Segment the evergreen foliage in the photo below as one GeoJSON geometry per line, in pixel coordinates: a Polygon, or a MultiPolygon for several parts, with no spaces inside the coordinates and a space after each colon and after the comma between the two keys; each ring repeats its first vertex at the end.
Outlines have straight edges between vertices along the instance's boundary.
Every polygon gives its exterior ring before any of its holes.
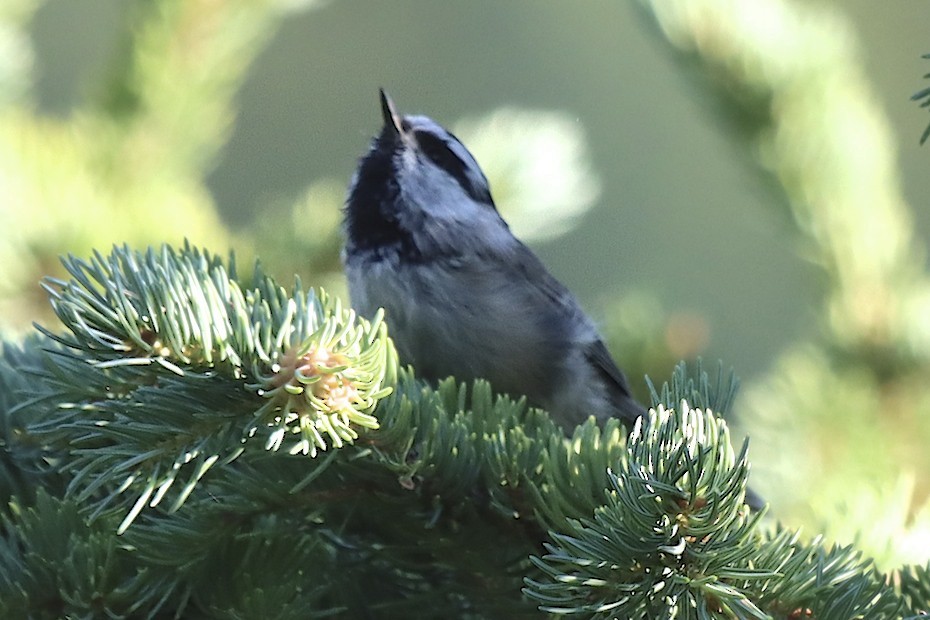
{"type": "Polygon", "coordinates": [[[53,306],[68,332],[39,335],[6,350],[1,372],[6,391],[3,475],[9,497],[0,556],[0,614],[4,617],[325,617],[329,615],[403,615],[421,617],[519,617],[540,609],[563,616],[636,618],[888,618],[926,606],[930,583],[923,567],[902,571],[898,589],[854,548],[803,540],[789,530],[766,531],[744,503],[748,473],[748,442],[735,452],[721,414],[732,400],[736,378],[682,367],[655,394],[656,406],[629,434],[614,420],[600,428],[591,419],[566,438],[545,413],[491,392],[487,383],[426,385],[398,365],[383,322],[360,319],[336,301],[297,284],[288,292],[258,270],[249,286],[236,281],[234,264],[187,246],[137,252],[123,246],[89,261],[66,258],[70,281],[48,280],[53,306]]]}
{"type": "MultiPolygon", "coordinates": [[[[231,243],[206,189],[205,177],[226,143],[235,113],[234,98],[252,61],[286,15],[305,2],[164,0],[131,4],[128,30],[106,87],[63,119],[36,114],[28,23],[40,0],[13,0],[0,10],[0,207],[8,233],[0,241],[4,322],[42,317],[43,331],[4,342],[0,355],[0,618],[537,617],[542,615],[608,618],[916,618],[930,609],[928,439],[930,435],[930,281],[895,171],[894,143],[857,62],[855,39],[833,12],[781,0],[640,2],[692,76],[700,76],[722,117],[746,142],[810,260],[822,268],[824,295],[817,338],[791,345],[734,410],[735,376],[683,365],[651,393],[655,410],[630,433],[616,422],[584,424],[564,435],[543,412],[492,391],[486,383],[429,385],[398,364],[384,324],[356,317],[339,299],[300,284],[284,289],[259,268],[245,277],[234,263],[189,245],[66,258],[58,271],[53,257],[68,251],[83,256],[117,238],[137,248],[187,235],[218,249],[231,243]],[[752,514],[744,506],[750,452],[731,448],[729,426],[717,415],[734,413],[753,437],[754,483],[773,504],[772,513],[752,514]],[[45,273],[55,317],[41,315],[30,287],[45,273]]],[[[343,181],[314,183],[305,195],[256,226],[264,256],[308,266],[314,283],[338,284],[337,224],[343,181]]],[[[663,310],[634,297],[606,325],[632,377],[648,369],[663,378],[673,353],[663,310]]],[[[243,237],[234,244],[248,257],[253,240],[243,237]]],[[[913,96],[926,107],[928,91],[913,96]]]]}

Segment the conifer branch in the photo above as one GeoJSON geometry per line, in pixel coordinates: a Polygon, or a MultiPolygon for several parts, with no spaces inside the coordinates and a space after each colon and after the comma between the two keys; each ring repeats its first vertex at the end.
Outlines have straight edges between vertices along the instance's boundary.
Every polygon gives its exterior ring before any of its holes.
{"type": "Polygon", "coordinates": [[[60,357],[57,374],[66,384],[62,400],[32,430],[51,446],[69,446],[74,456],[70,488],[82,502],[96,497],[98,514],[128,490],[136,497],[119,531],[124,531],[146,504],[157,506],[177,485],[169,511],[178,510],[203,475],[217,462],[230,462],[241,454],[247,441],[258,438],[271,450],[282,448],[313,456],[330,445],[338,448],[358,438],[358,428],[377,428],[378,422],[370,413],[376,401],[390,393],[397,365],[382,322],[366,322],[324,294],[304,293],[298,282],[290,294],[259,273],[254,288],[242,291],[236,281],[233,261],[228,272],[221,260],[187,245],[179,253],[167,247],[139,254],[123,246],[106,258],[98,253],[89,263],[69,256],[64,262],[72,281],[47,280],[54,310],[70,334],[44,333],[74,352],[60,357]]]}
{"type": "MultiPolygon", "coordinates": [[[[930,86],[917,92],[911,97],[912,101],[920,101],[920,107],[925,108],[930,107],[930,86]]],[[[930,125],[928,125],[922,133],[919,141],[922,146],[930,136],[930,125]]],[[[930,59],[930,54],[926,54],[921,57],[926,59],[930,59]]],[[[930,73],[923,76],[926,79],[930,78],[930,73]]]]}
{"type": "Polygon", "coordinates": [[[112,614],[175,610],[248,610],[265,617],[295,609],[307,615],[416,614],[428,605],[450,616],[511,617],[541,610],[584,617],[777,618],[889,617],[917,607],[930,582],[924,569],[903,573],[897,590],[854,549],[801,541],[793,532],[764,533],[744,503],[749,465],[747,447],[733,451],[726,423],[709,407],[729,407],[737,380],[719,371],[716,379],[682,365],[655,395],[655,407],[628,437],[617,421],[583,423],[567,439],[546,413],[494,393],[485,381],[468,386],[449,379],[432,388],[399,368],[383,322],[366,322],[321,293],[283,289],[260,272],[250,288],[236,282],[234,265],[187,246],[140,253],[122,247],[88,262],[66,259],[71,281],[49,281],[54,308],[70,331],[32,339],[22,352],[10,348],[5,361],[28,360],[28,369],[3,368],[0,379],[31,394],[13,397],[7,416],[5,477],[11,479],[44,461],[36,501],[19,497],[14,485],[0,552],[0,615],[20,615],[39,592],[61,592],[45,602],[61,615],[82,615],[102,603],[112,614]],[[309,459],[303,420],[343,422],[352,433],[336,442],[322,421],[316,427],[328,449],[309,459]],[[43,545],[56,527],[70,530],[62,552],[68,561],[46,562],[43,545]],[[105,562],[93,579],[108,591],[96,599],[84,580],[83,562],[105,562]],[[359,397],[345,400],[344,382],[351,382],[359,397]],[[306,588],[293,589],[295,565],[306,588]],[[64,526],[56,513],[72,515],[64,526]]]}

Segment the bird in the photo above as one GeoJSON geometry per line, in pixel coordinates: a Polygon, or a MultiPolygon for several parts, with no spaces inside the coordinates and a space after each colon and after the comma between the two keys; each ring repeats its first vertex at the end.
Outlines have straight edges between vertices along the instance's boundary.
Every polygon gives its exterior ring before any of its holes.
{"type": "Polygon", "coordinates": [[[418,375],[435,382],[451,375],[460,380],[486,379],[497,392],[525,398],[530,405],[547,410],[556,423],[568,431],[592,416],[600,422],[616,417],[631,427],[647,410],[632,396],[629,381],[612,358],[592,319],[585,313],[576,297],[549,272],[537,255],[515,236],[495,206],[487,179],[471,152],[449,131],[428,116],[399,114],[391,98],[381,89],[380,97],[383,125],[353,173],[343,211],[344,248],[342,254],[352,307],[364,316],[372,316],[380,307],[401,361],[411,364],[418,375]]]}

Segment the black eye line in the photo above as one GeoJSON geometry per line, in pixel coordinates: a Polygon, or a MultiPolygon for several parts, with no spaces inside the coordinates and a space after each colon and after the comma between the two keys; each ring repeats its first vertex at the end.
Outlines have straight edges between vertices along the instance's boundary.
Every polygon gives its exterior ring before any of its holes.
{"type": "Polygon", "coordinates": [[[454,175],[456,175],[464,166],[464,162],[452,152],[444,141],[431,133],[425,132],[415,132],[415,137],[418,145],[426,156],[441,168],[454,175]]]}
{"type": "Polygon", "coordinates": [[[439,167],[455,178],[464,191],[471,197],[476,200],[493,206],[493,202],[486,187],[476,187],[468,175],[465,162],[449,148],[448,144],[442,139],[429,132],[417,131],[414,135],[420,150],[424,155],[439,167]]]}

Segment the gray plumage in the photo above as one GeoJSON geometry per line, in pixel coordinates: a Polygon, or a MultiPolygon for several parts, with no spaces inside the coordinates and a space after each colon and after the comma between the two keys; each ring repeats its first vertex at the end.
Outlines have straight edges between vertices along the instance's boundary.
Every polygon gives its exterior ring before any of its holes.
{"type": "Polygon", "coordinates": [[[526,395],[530,403],[547,409],[558,423],[569,428],[592,415],[601,420],[611,415],[632,423],[645,409],[632,398],[626,378],[611,358],[594,325],[574,297],[513,234],[494,206],[487,181],[473,157],[457,138],[426,116],[398,116],[389,98],[382,92],[383,128],[360,163],[351,183],[344,214],[346,242],[343,256],[352,304],[361,314],[370,316],[381,306],[402,361],[411,363],[421,376],[435,380],[451,375],[463,380],[486,377],[496,390],[516,396],[526,395]]]}

